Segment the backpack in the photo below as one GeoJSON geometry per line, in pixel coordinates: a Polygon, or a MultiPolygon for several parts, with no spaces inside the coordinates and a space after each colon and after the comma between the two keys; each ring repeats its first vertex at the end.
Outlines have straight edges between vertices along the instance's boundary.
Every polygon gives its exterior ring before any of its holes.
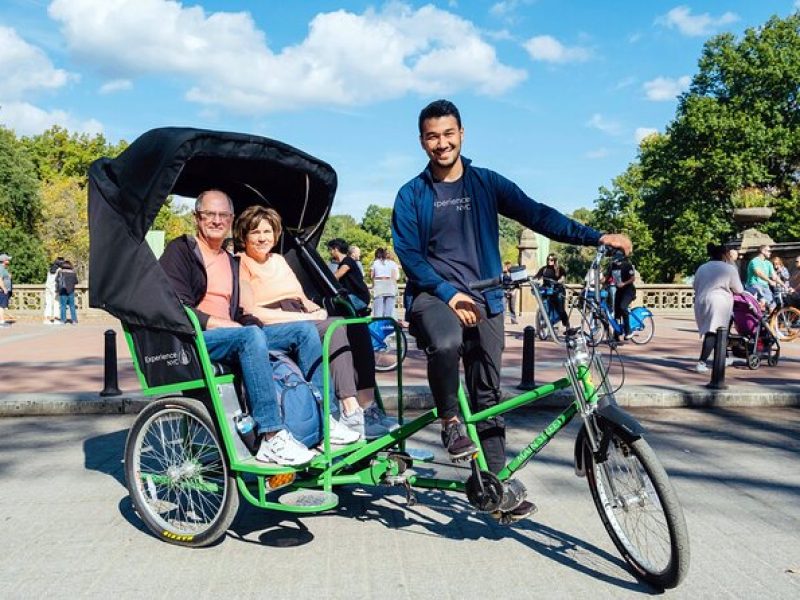
{"type": "Polygon", "coordinates": [[[312,447],[318,444],[322,438],[321,394],[312,383],[306,381],[301,370],[285,353],[270,350],[269,356],[273,372],[273,381],[285,428],[300,442],[307,447],[312,447]]]}

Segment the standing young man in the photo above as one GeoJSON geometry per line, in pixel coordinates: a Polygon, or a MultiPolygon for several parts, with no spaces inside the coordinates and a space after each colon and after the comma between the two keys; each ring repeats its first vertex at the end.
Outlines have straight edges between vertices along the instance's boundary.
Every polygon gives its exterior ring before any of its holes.
{"type": "MultiPolygon", "coordinates": [[[[603,234],[566,217],[554,209],[529,199],[515,184],[493,171],[473,166],[461,153],[464,133],[458,109],[448,100],[437,100],[423,109],[418,120],[420,143],[429,160],[425,170],[402,187],[397,194],[392,219],[394,247],[408,278],[409,291],[413,296],[409,317],[411,331],[427,354],[429,382],[441,422],[443,443],[453,461],[469,457],[478,450],[465,434],[458,416],[459,360],[463,359],[467,389],[472,407],[479,411],[500,402],[501,353],[504,347],[503,314],[504,290],[497,288],[478,293],[469,288],[470,282],[499,276],[501,272],[498,214],[513,218],[527,227],[558,241],[588,245],[606,244],[631,252],[631,242],[625,235],[603,234]]],[[[490,470],[496,474],[505,463],[505,430],[503,416],[476,424],[481,443],[490,470]]],[[[524,501],[510,517],[523,519],[536,507],[524,501]]]]}

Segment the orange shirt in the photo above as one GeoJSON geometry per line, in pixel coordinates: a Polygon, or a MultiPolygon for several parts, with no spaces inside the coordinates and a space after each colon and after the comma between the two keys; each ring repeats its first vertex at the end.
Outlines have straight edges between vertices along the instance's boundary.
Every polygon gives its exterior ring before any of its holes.
{"type": "Polygon", "coordinates": [[[268,259],[262,264],[244,253],[240,254],[241,262],[240,276],[243,281],[249,282],[252,289],[254,303],[259,306],[263,306],[281,300],[293,298],[304,300],[306,297],[298,279],[282,255],[278,254],[270,254],[268,259]]]}
{"type": "Polygon", "coordinates": [[[207,287],[206,294],[196,308],[211,316],[227,320],[231,319],[230,309],[233,287],[233,275],[228,253],[222,248],[218,253],[210,248],[198,238],[198,243],[205,265],[207,277],[207,287]]]}

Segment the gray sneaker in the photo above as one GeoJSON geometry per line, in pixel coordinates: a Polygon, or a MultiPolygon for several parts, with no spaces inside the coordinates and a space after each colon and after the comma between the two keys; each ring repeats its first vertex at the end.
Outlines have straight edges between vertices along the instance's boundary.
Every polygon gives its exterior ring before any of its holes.
{"type": "Polygon", "coordinates": [[[368,440],[375,439],[388,433],[389,429],[373,418],[367,420],[365,412],[360,406],[350,415],[341,414],[339,422],[348,428],[359,433],[363,437],[368,440]]]}
{"type": "Polygon", "coordinates": [[[364,410],[365,420],[367,422],[377,422],[384,426],[389,431],[393,431],[399,428],[399,424],[397,420],[386,415],[386,413],[374,402],[364,410]]]}

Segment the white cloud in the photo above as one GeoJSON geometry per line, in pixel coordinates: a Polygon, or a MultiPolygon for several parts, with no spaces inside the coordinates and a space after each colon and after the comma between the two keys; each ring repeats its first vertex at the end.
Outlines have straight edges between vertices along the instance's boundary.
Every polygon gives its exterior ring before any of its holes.
{"type": "Polygon", "coordinates": [[[128,79],[116,79],[105,82],[99,89],[100,94],[106,94],[132,89],[133,85],[132,81],[128,79]]]}
{"type": "Polygon", "coordinates": [[[522,45],[533,60],[554,63],[583,62],[589,60],[592,55],[591,50],[585,47],[579,46],[566,47],[554,37],[546,35],[532,37],[522,45]]]}
{"type": "Polygon", "coordinates": [[[42,132],[54,125],[59,125],[73,132],[80,132],[92,135],[102,133],[103,127],[101,123],[94,119],[83,121],[62,110],[45,110],[26,102],[11,102],[0,105],[0,123],[6,127],[13,130],[19,135],[34,135],[42,132]]]}
{"type": "Polygon", "coordinates": [[[691,79],[688,75],[673,79],[662,77],[658,77],[650,81],[645,82],[643,86],[647,99],[654,101],[670,101],[680,94],[688,89],[691,81],[691,79]]]}
{"type": "Polygon", "coordinates": [[[635,131],[634,136],[636,143],[639,144],[646,138],[651,135],[659,133],[658,130],[654,128],[644,127],[638,127],[635,131]]]}
{"type": "Polygon", "coordinates": [[[691,14],[691,9],[687,6],[681,5],[672,9],[666,14],[656,19],[657,23],[667,26],[669,28],[676,28],[683,34],[689,36],[701,36],[708,35],[719,29],[719,28],[739,20],[739,15],[729,11],[717,17],[713,17],[710,13],[705,13],[694,15],[691,14]]]}
{"type": "Polygon", "coordinates": [[[594,128],[604,133],[611,135],[619,135],[622,129],[619,122],[605,118],[600,113],[596,113],[584,124],[588,127],[594,128]]]}
{"type": "Polygon", "coordinates": [[[46,89],[55,89],[61,87],[67,83],[71,77],[69,73],[61,69],[55,68],[51,61],[41,49],[26,42],[12,28],[0,26],[0,84],[0,99],[7,100],[14,100],[21,99],[27,92],[46,89]]]}
{"type": "Polygon", "coordinates": [[[48,13],[59,22],[70,52],[111,78],[127,79],[150,72],[174,75],[189,81],[188,100],[254,114],[310,106],[346,107],[395,98],[410,93],[429,95],[453,93],[464,89],[498,96],[526,78],[526,71],[501,64],[493,48],[470,21],[430,5],[415,10],[399,2],[388,3],[380,12],[369,8],[362,15],[343,10],[315,15],[310,24],[306,38],[297,44],[273,51],[249,14],[225,12],[206,13],[200,6],[186,7],[172,0],[53,0],[48,13]]]}
{"type": "Polygon", "coordinates": [[[605,158],[609,155],[609,151],[606,147],[602,147],[594,150],[589,151],[585,153],[585,157],[592,160],[605,158]]]}

